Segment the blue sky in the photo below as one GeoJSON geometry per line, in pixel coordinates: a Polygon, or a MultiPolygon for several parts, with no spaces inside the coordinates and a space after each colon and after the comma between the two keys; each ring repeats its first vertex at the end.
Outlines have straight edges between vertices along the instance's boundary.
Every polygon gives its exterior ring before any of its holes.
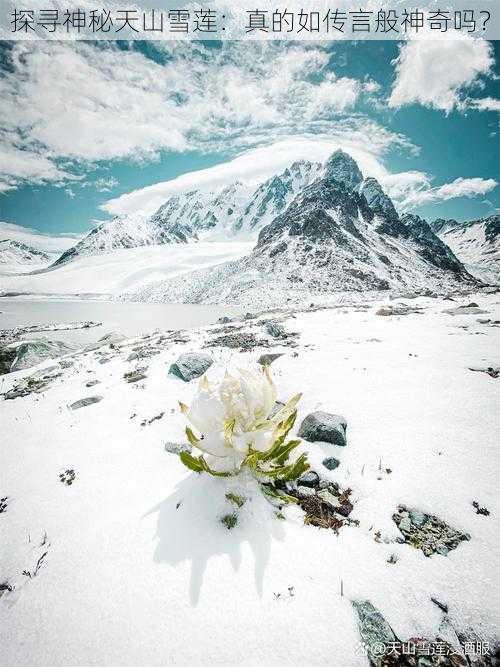
{"type": "MultiPolygon", "coordinates": [[[[498,44],[465,37],[444,42],[413,41],[403,45],[396,42],[293,43],[193,43],[131,44],[13,43],[2,46],[0,62],[0,220],[53,234],[84,232],[113,213],[134,213],[134,207],[155,202],[143,188],[211,167],[205,179],[209,186],[213,175],[215,186],[236,176],[257,181],[295,158],[321,159],[338,145],[354,154],[364,171],[379,178],[400,209],[415,211],[427,218],[450,217],[465,219],[489,215],[500,210],[500,189],[495,185],[500,173],[498,44]]],[[[201,179],[195,174],[160,187],[155,194],[159,202],[172,188],[195,187],[201,179]]]]}

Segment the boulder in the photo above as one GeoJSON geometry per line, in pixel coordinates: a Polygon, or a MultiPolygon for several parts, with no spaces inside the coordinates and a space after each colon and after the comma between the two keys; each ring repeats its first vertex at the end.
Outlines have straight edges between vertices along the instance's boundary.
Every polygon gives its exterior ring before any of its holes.
{"type": "Polygon", "coordinates": [[[310,442],[326,442],[343,447],[347,444],[346,435],[347,422],[342,416],[319,411],[307,415],[302,422],[298,432],[298,437],[302,438],[310,442]]]}
{"type": "Polygon", "coordinates": [[[0,347],[0,374],[22,370],[38,364],[48,359],[52,359],[66,355],[74,351],[74,348],[60,341],[52,341],[42,337],[41,339],[16,341],[0,347]]]}
{"type": "Polygon", "coordinates": [[[386,664],[384,652],[379,654],[378,648],[382,646],[387,646],[396,641],[397,639],[392,629],[382,615],[373,605],[369,600],[363,601],[352,601],[353,605],[358,617],[358,627],[363,645],[366,646],[370,663],[375,667],[381,667],[386,664]]]}
{"type": "Polygon", "coordinates": [[[213,359],[209,355],[197,352],[199,353],[185,353],[179,356],[177,360],[170,366],[169,373],[181,379],[186,382],[203,375],[213,363],[213,359]]]}

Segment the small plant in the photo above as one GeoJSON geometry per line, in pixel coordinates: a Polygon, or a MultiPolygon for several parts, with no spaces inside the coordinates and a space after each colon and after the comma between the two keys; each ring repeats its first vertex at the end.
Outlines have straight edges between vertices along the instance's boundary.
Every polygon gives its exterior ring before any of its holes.
{"type": "Polygon", "coordinates": [[[229,530],[233,528],[237,525],[238,519],[237,515],[234,513],[229,513],[231,514],[224,515],[221,519],[221,523],[229,530]]]}
{"type": "Polygon", "coordinates": [[[246,501],[246,499],[245,498],[237,494],[232,492],[228,492],[227,494],[226,492],[226,499],[228,500],[238,508],[242,508],[246,501]]]}
{"type": "MultiPolygon", "coordinates": [[[[294,460],[290,459],[291,452],[300,444],[300,440],[286,440],[289,432],[294,425],[297,413],[296,406],[302,394],[295,395],[279,410],[270,417],[276,401],[276,391],[267,366],[258,373],[240,370],[238,376],[226,374],[220,382],[211,385],[205,376],[201,379],[198,390],[190,407],[180,402],[181,410],[200,435],[196,434],[190,426],[186,426],[186,436],[193,449],[201,451],[199,455],[184,451],[179,454],[181,460],[189,469],[200,473],[205,472],[218,477],[227,477],[236,475],[246,467],[261,484],[279,481],[291,481],[299,478],[309,467],[306,455],[302,454],[294,460]]],[[[286,502],[284,495],[276,491],[271,492],[276,495],[286,502]]]]}

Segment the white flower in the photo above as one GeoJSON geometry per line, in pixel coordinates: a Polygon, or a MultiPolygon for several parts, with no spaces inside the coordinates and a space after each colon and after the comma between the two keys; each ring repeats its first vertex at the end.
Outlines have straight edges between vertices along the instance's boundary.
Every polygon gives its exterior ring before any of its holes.
{"type": "Polygon", "coordinates": [[[272,446],[277,422],[275,418],[270,420],[269,415],[276,402],[276,391],[268,370],[264,369],[260,372],[250,372],[246,370],[239,370],[237,375],[226,374],[219,382],[211,383],[203,376],[190,408],[180,405],[190,422],[199,432],[201,438],[187,429],[188,436],[193,445],[209,456],[208,463],[217,471],[236,471],[250,451],[267,451],[272,446]]]}

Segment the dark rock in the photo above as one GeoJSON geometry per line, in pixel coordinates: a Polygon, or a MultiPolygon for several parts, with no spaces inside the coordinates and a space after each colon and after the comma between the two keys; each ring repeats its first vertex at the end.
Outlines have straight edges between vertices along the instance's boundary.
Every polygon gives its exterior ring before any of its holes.
{"type": "Polygon", "coordinates": [[[415,509],[410,509],[399,505],[397,513],[393,514],[393,519],[403,536],[405,542],[420,550],[427,556],[431,556],[436,553],[445,556],[462,542],[470,540],[470,535],[462,533],[447,524],[436,516],[427,514],[415,509]]]}
{"type": "Polygon", "coordinates": [[[309,487],[314,488],[319,485],[319,476],[316,472],[312,471],[308,471],[301,476],[297,481],[297,485],[309,487]]]}
{"type": "Polygon", "coordinates": [[[392,642],[397,641],[397,637],[390,626],[379,611],[378,611],[369,600],[363,601],[352,601],[353,605],[358,617],[358,627],[363,645],[366,647],[371,664],[375,667],[382,667],[385,663],[385,655],[380,655],[376,649],[382,645],[387,646],[392,642]]]}
{"type": "Polygon", "coordinates": [[[223,316],[218,319],[217,322],[221,324],[227,324],[232,322],[233,320],[233,319],[227,316],[223,316]]]}
{"type": "Polygon", "coordinates": [[[309,414],[303,421],[298,432],[298,436],[310,442],[326,442],[343,447],[347,444],[346,435],[347,421],[341,416],[319,411],[309,414]]]}
{"type": "Polygon", "coordinates": [[[187,353],[183,354],[170,366],[169,373],[174,375],[186,382],[203,375],[213,363],[213,359],[209,355],[199,352],[197,353],[187,353]]]}
{"type": "Polygon", "coordinates": [[[38,364],[48,359],[54,359],[73,352],[74,348],[60,341],[52,341],[42,337],[41,339],[16,341],[0,347],[0,374],[22,370],[38,364]]]}
{"type": "Polygon", "coordinates": [[[134,383],[147,378],[145,371],[148,369],[144,367],[145,368],[138,368],[132,371],[126,372],[123,377],[127,383],[134,383]]]}
{"type": "Polygon", "coordinates": [[[257,347],[269,347],[269,341],[264,339],[258,339],[254,333],[248,332],[237,332],[230,334],[220,336],[209,341],[206,345],[208,347],[226,347],[234,349],[240,349],[243,351],[249,351],[257,347]]]}
{"type": "Polygon", "coordinates": [[[286,333],[283,325],[278,322],[274,321],[270,321],[265,324],[265,329],[268,334],[274,338],[286,338],[286,333]]]}
{"type": "Polygon", "coordinates": [[[322,463],[327,469],[332,471],[336,469],[339,465],[340,463],[336,458],[332,457],[328,457],[322,461],[322,463]]]}
{"type": "Polygon", "coordinates": [[[96,396],[87,397],[79,400],[73,403],[68,406],[70,409],[74,410],[94,404],[99,402],[104,398],[101,396],[96,395],[96,396]]]}

